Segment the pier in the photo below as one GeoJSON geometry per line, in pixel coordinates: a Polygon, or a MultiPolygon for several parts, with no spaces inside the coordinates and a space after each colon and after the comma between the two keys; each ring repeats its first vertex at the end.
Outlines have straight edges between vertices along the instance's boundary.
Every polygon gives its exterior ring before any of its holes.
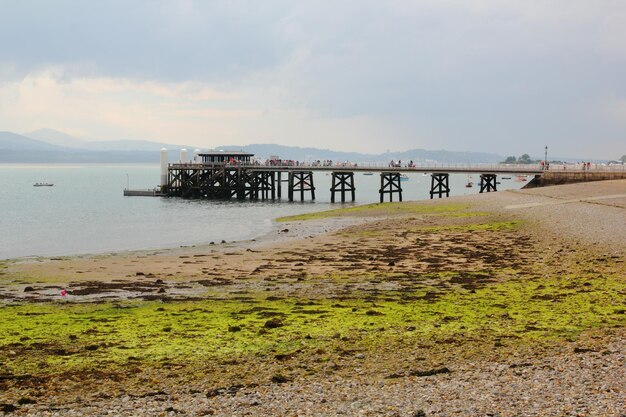
{"type": "MultiPolygon", "coordinates": [[[[479,193],[497,192],[498,176],[527,176],[532,177],[526,187],[530,187],[586,181],[626,178],[623,166],[618,169],[586,170],[560,169],[546,170],[540,164],[518,165],[496,164],[450,165],[432,164],[401,166],[388,166],[369,164],[331,164],[270,161],[263,166],[252,160],[253,154],[233,151],[228,152],[200,153],[196,150],[193,161],[185,162],[167,163],[162,152],[160,189],[150,190],[124,190],[124,196],[157,196],[199,199],[273,200],[282,198],[284,186],[289,201],[315,200],[316,193],[313,172],[324,172],[333,176],[330,191],[331,202],[355,201],[357,186],[354,173],[380,174],[379,201],[402,201],[402,189],[401,176],[408,173],[427,173],[431,176],[430,199],[450,196],[449,174],[474,174],[480,177],[479,193]]],[[[181,155],[181,160],[186,158],[186,150],[181,155]]]]}

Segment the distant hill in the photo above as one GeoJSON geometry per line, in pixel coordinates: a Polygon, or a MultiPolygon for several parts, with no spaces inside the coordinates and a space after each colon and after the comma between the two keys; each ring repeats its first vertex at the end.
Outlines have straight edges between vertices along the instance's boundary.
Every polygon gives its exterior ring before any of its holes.
{"type": "MultiPolygon", "coordinates": [[[[158,163],[160,157],[159,152],[162,147],[169,149],[169,161],[178,161],[180,148],[186,147],[191,155],[196,146],[187,146],[140,140],[87,141],[53,129],[41,129],[24,135],[4,131],[0,133],[0,162],[98,163],[158,163]]],[[[252,144],[250,145],[233,145],[216,147],[217,150],[243,150],[254,154],[262,160],[276,155],[282,159],[305,161],[323,160],[348,161],[360,163],[372,162],[383,163],[400,160],[404,162],[412,161],[418,163],[428,162],[447,163],[497,163],[504,160],[504,156],[491,153],[416,149],[400,152],[391,152],[380,154],[371,154],[352,152],[342,152],[326,149],[268,144],[252,144]]],[[[568,161],[572,158],[559,158],[568,161]]],[[[206,148],[200,150],[207,152],[206,148]]]]}
{"type": "Polygon", "coordinates": [[[4,131],[0,131],[0,149],[5,150],[13,150],[26,151],[30,150],[49,151],[59,151],[64,149],[59,146],[42,141],[26,137],[15,133],[4,131]]]}
{"type": "MultiPolygon", "coordinates": [[[[78,139],[64,133],[50,129],[42,129],[28,134],[55,141],[55,144],[11,132],[0,131],[0,163],[158,163],[160,156],[160,150],[164,144],[144,141],[127,141],[126,147],[132,150],[124,150],[124,141],[112,141],[122,143],[108,147],[107,142],[101,142],[99,146],[105,149],[98,149],[98,142],[96,142],[95,149],[90,149],[89,142],[78,139]],[[62,143],[79,145],[80,147],[61,146],[62,143]]],[[[169,160],[178,160],[179,152],[179,146],[169,145],[169,160]]]]}
{"type": "Polygon", "coordinates": [[[44,128],[23,135],[23,136],[42,141],[59,146],[76,149],[96,151],[160,151],[161,148],[175,149],[186,148],[190,150],[196,149],[195,147],[182,145],[178,145],[142,140],[122,140],[100,141],[91,141],[80,139],[60,131],[48,128],[44,128]]]}
{"type": "Polygon", "coordinates": [[[417,149],[401,152],[393,152],[381,154],[369,154],[346,152],[341,152],[324,149],[295,147],[269,144],[255,144],[243,146],[219,146],[217,150],[242,150],[252,153],[261,158],[268,158],[273,155],[279,156],[283,159],[288,159],[304,161],[309,160],[323,160],[365,162],[387,162],[393,160],[412,161],[417,162],[436,161],[442,163],[496,163],[503,160],[503,156],[490,153],[444,151],[446,150],[433,151],[417,149]]]}
{"type": "Polygon", "coordinates": [[[269,144],[253,144],[243,146],[239,145],[221,146],[217,147],[216,150],[240,150],[255,154],[255,156],[265,159],[274,156],[279,156],[281,159],[305,161],[309,160],[325,160],[329,159],[335,161],[357,161],[362,162],[379,160],[381,156],[368,154],[343,152],[314,148],[306,148],[290,146],[269,144]]]}
{"type": "Polygon", "coordinates": [[[42,141],[59,146],[72,148],[85,149],[87,142],[65,133],[57,130],[47,128],[43,128],[35,131],[23,134],[23,136],[42,141]]]}
{"type": "Polygon", "coordinates": [[[86,148],[88,149],[98,151],[159,151],[164,147],[170,150],[185,148],[191,152],[195,147],[183,145],[175,145],[157,142],[154,142],[142,140],[113,140],[111,141],[104,141],[86,142],[86,148]]]}

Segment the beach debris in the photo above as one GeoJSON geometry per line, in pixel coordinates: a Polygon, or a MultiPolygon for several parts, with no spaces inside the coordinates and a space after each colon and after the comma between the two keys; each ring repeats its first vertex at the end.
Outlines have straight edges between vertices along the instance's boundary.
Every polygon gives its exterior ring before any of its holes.
{"type": "Polygon", "coordinates": [[[28,287],[25,287],[23,291],[26,292],[32,292],[36,290],[31,286],[26,286],[28,287]]]}
{"type": "Polygon", "coordinates": [[[65,289],[64,289],[60,291],[60,294],[62,297],[66,297],[68,293],[65,289]]]}

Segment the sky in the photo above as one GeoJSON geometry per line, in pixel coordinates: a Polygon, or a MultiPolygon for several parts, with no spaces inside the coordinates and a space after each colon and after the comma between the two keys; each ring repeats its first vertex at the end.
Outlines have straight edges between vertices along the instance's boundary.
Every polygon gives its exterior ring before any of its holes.
{"type": "Polygon", "coordinates": [[[505,155],[542,155],[546,145],[551,155],[613,159],[626,153],[626,0],[431,0],[194,1],[190,0],[66,1],[0,0],[0,129],[22,133],[44,128],[56,129],[87,140],[143,139],[202,147],[271,143],[373,153],[419,148],[493,152],[505,155]]]}

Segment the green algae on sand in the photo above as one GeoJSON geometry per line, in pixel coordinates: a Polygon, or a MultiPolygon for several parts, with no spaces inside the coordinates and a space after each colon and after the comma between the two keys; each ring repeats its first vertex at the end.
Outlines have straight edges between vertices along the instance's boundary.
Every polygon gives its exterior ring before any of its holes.
{"type": "Polygon", "coordinates": [[[140,301],[94,304],[59,303],[6,305],[0,307],[0,359],[5,373],[16,375],[25,374],[46,375],[97,368],[115,370],[131,364],[157,369],[164,361],[183,362],[190,366],[198,366],[209,361],[282,354],[299,351],[302,356],[319,349],[333,350],[339,342],[344,350],[369,351],[390,344],[435,343],[442,340],[507,340],[517,344],[573,337],[587,329],[624,325],[626,320],[619,307],[624,305],[623,278],[613,276],[555,277],[517,279],[488,285],[469,291],[459,286],[446,289],[425,287],[413,292],[380,291],[373,296],[356,292],[351,297],[311,299],[295,298],[269,299],[260,294],[246,300],[225,298],[201,301],[144,302],[140,301]],[[268,320],[278,320],[281,325],[267,326],[268,320]],[[438,292],[436,297],[427,296],[433,291],[438,292]]]}
{"type": "Polygon", "coordinates": [[[456,203],[436,204],[426,204],[415,202],[404,202],[400,203],[376,203],[343,208],[325,211],[304,214],[277,218],[276,221],[281,222],[296,221],[313,220],[354,215],[363,216],[397,215],[406,214],[436,214],[462,212],[468,208],[468,205],[456,203]]]}

